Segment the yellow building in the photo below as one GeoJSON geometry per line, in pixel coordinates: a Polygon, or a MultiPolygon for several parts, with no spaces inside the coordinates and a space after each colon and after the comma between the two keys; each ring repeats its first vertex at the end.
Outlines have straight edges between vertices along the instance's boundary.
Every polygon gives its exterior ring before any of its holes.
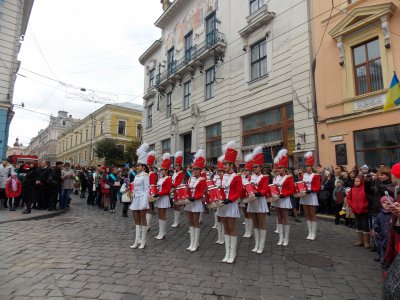
{"type": "Polygon", "coordinates": [[[58,139],[57,156],[58,160],[65,162],[71,162],[72,165],[91,166],[101,164],[104,160],[95,156],[95,148],[96,142],[106,138],[114,139],[116,144],[123,148],[125,153],[126,145],[136,138],[141,138],[142,120],[142,114],[143,106],[126,102],[118,104],[107,104],[89,115],[72,127],[61,134],[58,139]]]}

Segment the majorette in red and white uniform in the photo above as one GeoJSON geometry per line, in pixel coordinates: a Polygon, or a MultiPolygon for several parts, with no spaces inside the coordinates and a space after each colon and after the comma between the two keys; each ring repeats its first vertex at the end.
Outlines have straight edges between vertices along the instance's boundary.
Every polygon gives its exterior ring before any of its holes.
{"type": "MultiPolygon", "coordinates": [[[[217,239],[216,243],[221,245],[224,244],[224,229],[220,217],[217,216],[217,211],[215,211],[214,214],[215,224],[213,228],[216,228],[218,232],[217,239]]],[[[222,188],[222,181],[223,175],[219,175],[218,173],[214,175],[213,180],[214,185],[219,189],[222,195],[224,192],[222,188]]],[[[223,161],[224,159],[224,155],[223,155],[218,158],[217,167],[217,171],[219,171],[219,173],[224,171],[223,161]]]]}
{"type": "MultiPolygon", "coordinates": [[[[206,185],[206,180],[200,175],[199,177],[191,176],[189,181],[188,186],[190,190],[190,199],[191,203],[185,205],[185,211],[196,213],[200,213],[204,211],[203,202],[207,186],[206,185]]],[[[190,226],[190,237],[191,241],[190,246],[186,249],[192,252],[197,250],[199,245],[200,227],[195,227],[190,226]]],[[[199,149],[195,154],[194,161],[192,167],[194,169],[203,169],[205,162],[205,152],[203,149],[199,149]]]]}
{"type": "MultiPolygon", "coordinates": [[[[175,170],[173,175],[172,178],[174,201],[176,201],[177,195],[177,194],[176,190],[179,185],[183,184],[184,180],[184,173],[182,170],[178,171],[175,170]]],[[[174,223],[170,226],[174,228],[175,228],[179,226],[180,220],[180,207],[175,205],[174,208],[174,223]]],[[[175,154],[175,166],[183,166],[183,152],[178,150],[175,154]]]]}
{"type": "MultiPolygon", "coordinates": [[[[143,171],[136,175],[133,183],[134,187],[133,196],[132,202],[129,208],[134,211],[142,211],[148,210],[149,206],[149,175],[143,171]]],[[[129,248],[135,249],[139,247],[139,249],[143,249],[146,244],[146,237],[149,223],[141,224],[140,219],[136,220],[136,224],[140,224],[135,226],[136,228],[136,232],[134,244],[129,248]]],[[[143,143],[137,150],[136,153],[138,157],[137,163],[140,165],[146,165],[147,163],[148,150],[149,146],[147,143],[143,143]]]]}
{"type": "MultiPolygon", "coordinates": [[[[289,174],[285,174],[283,175],[279,175],[275,177],[273,183],[278,186],[280,193],[280,199],[277,201],[271,204],[280,209],[292,209],[291,201],[290,197],[294,194],[295,189],[293,176],[289,174]]],[[[290,224],[283,224],[281,220],[281,223],[278,222],[279,241],[278,241],[277,245],[282,246],[287,246],[289,242],[290,224]]],[[[281,149],[278,153],[274,161],[274,169],[287,169],[289,165],[289,160],[287,155],[288,151],[285,149],[281,149]]]]}
{"type": "MultiPolygon", "coordinates": [[[[317,194],[321,188],[320,175],[313,173],[312,168],[314,166],[315,160],[312,152],[310,151],[304,155],[305,161],[306,171],[303,175],[303,181],[307,187],[307,195],[301,198],[300,199],[300,204],[304,205],[306,210],[308,206],[319,206],[317,194]]],[[[308,215],[307,214],[308,219],[306,221],[308,229],[308,235],[306,239],[311,240],[315,240],[317,231],[317,222],[312,219],[317,219],[311,214],[315,214],[315,211],[310,211],[308,215]]]]}
{"type": "MultiPolygon", "coordinates": [[[[254,156],[252,152],[249,152],[245,157],[245,169],[243,174],[241,174],[242,182],[242,187],[243,185],[241,199],[243,200],[250,195],[247,194],[245,186],[251,184],[251,176],[253,168],[253,158],[254,156]]],[[[253,229],[253,222],[250,215],[247,212],[247,208],[248,204],[242,202],[240,205],[246,212],[244,215],[245,217],[245,234],[242,236],[245,238],[250,238],[252,237],[253,229]]]]}
{"type": "Polygon", "coordinates": [[[157,183],[157,194],[155,195],[158,199],[155,203],[155,207],[159,208],[158,212],[159,220],[159,234],[155,238],[160,240],[165,238],[166,234],[166,218],[164,218],[162,212],[167,212],[163,210],[171,207],[169,197],[171,192],[172,186],[172,181],[171,177],[167,175],[171,164],[170,153],[164,153],[162,158],[162,162],[159,170],[165,170],[166,175],[160,177],[157,183]]]}
{"type": "MultiPolygon", "coordinates": [[[[225,173],[222,179],[222,186],[226,199],[224,201],[225,205],[218,208],[217,212],[217,216],[224,218],[239,218],[240,216],[239,207],[238,203],[242,194],[242,181],[241,176],[233,172],[231,173],[227,172],[229,173],[225,173]]],[[[221,262],[226,262],[230,264],[234,262],[236,257],[237,249],[237,235],[233,235],[229,232],[225,231],[224,235],[225,241],[225,247],[226,253],[224,258],[221,262]]],[[[235,164],[238,152],[234,148],[235,144],[234,140],[227,143],[223,163],[226,164],[235,164]]],[[[228,224],[228,228],[233,225],[228,224]]]]}
{"type": "MultiPolygon", "coordinates": [[[[249,203],[247,209],[248,213],[268,213],[269,211],[266,199],[270,194],[269,183],[269,179],[268,175],[261,174],[257,175],[253,173],[251,177],[251,183],[255,186],[257,191],[260,195],[256,200],[249,203]]],[[[262,147],[256,147],[253,151],[253,166],[262,166],[264,162],[264,155],[262,152],[262,147]]]]}
{"type": "MultiPolygon", "coordinates": [[[[152,171],[155,160],[155,151],[150,151],[149,153],[148,151],[147,161],[147,165],[149,169],[149,179],[150,189],[151,187],[152,186],[157,185],[157,175],[153,170],[152,171]]],[[[146,218],[148,230],[150,229],[150,225],[152,216],[153,215],[152,210],[154,210],[153,204],[151,202],[150,207],[151,208],[147,211],[146,218]]]]}
{"type": "MultiPolygon", "coordinates": [[[[300,200],[300,204],[304,205],[319,206],[317,194],[320,191],[321,187],[320,179],[319,175],[314,173],[311,170],[311,173],[305,172],[303,175],[303,182],[306,184],[307,188],[307,195],[301,198],[300,200]]],[[[314,161],[313,153],[310,151],[305,154],[305,161],[306,159],[305,165],[313,167],[315,159],[314,161]]]]}
{"type": "MultiPolygon", "coordinates": [[[[278,186],[281,195],[281,199],[277,201],[272,203],[271,205],[276,207],[288,209],[292,209],[291,199],[290,198],[294,193],[294,181],[293,177],[289,174],[283,176],[277,175],[279,176],[274,177],[273,184],[278,186]]],[[[288,168],[289,162],[287,155],[287,149],[281,149],[278,153],[274,161],[274,169],[278,169],[279,167],[288,168]]]]}

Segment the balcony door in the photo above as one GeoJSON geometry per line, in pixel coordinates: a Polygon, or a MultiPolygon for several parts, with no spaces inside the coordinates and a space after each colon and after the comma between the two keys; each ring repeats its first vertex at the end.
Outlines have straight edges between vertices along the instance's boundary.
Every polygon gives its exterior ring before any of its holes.
{"type": "Polygon", "coordinates": [[[209,47],[213,45],[214,45],[216,38],[216,17],[215,12],[214,12],[206,18],[206,46],[209,47]]]}

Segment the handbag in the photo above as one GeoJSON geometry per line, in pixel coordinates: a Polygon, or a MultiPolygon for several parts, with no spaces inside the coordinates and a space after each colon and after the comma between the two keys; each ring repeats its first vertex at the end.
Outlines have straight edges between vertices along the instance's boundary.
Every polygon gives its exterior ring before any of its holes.
{"type": "Polygon", "coordinates": [[[129,203],[131,202],[131,198],[129,196],[127,192],[126,192],[122,194],[121,201],[124,203],[129,203]]]}

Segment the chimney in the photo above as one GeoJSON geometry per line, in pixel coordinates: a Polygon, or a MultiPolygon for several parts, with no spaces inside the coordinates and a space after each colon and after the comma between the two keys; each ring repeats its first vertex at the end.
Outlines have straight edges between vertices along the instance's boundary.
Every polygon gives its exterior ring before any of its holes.
{"type": "Polygon", "coordinates": [[[169,8],[172,3],[171,4],[170,0],[161,0],[163,11],[165,11],[169,8]]]}

